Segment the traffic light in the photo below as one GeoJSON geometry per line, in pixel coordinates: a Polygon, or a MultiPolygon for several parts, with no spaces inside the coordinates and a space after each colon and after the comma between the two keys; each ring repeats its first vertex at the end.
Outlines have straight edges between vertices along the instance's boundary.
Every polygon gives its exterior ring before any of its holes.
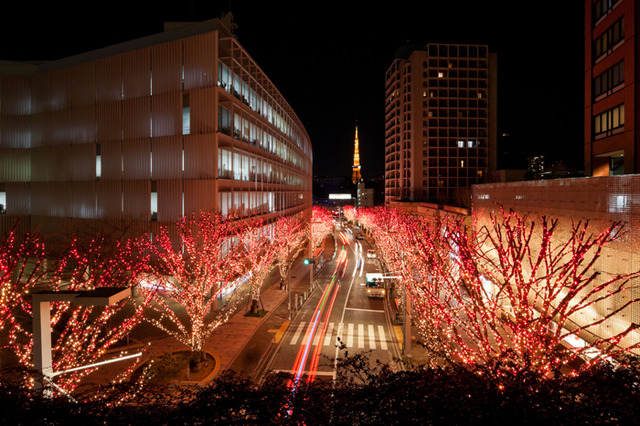
{"type": "Polygon", "coordinates": [[[316,263],[315,259],[311,258],[306,258],[303,260],[303,264],[306,265],[312,264],[316,263]]]}

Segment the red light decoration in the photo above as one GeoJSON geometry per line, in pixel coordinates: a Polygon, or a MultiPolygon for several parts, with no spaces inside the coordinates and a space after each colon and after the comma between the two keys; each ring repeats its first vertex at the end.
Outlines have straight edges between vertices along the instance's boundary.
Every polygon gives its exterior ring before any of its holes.
{"type": "Polygon", "coordinates": [[[592,233],[587,222],[577,222],[561,228],[559,221],[545,217],[533,219],[500,209],[483,224],[468,224],[461,218],[412,215],[395,209],[376,208],[357,210],[358,221],[371,230],[388,270],[397,271],[401,291],[407,291],[412,300],[412,315],[418,326],[424,344],[433,355],[450,362],[489,365],[505,359],[504,372],[533,371],[545,378],[562,369],[569,369],[572,361],[581,359],[583,368],[640,346],[640,341],[621,349],[617,344],[638,326],[632,324],[608,335],[588,339],[589,333],[640,299],[632,291],[632,281],[638,278],[638,272],[604,278],[594,269],[603,249],[620,233],[621,223],[615,223],[598,233],[592,233]],[[594,316],[594,306],[605,302],[616,308],[594,316]],[[581,343],[567,348],[566,342],[572,339],[581,343]]]}
{"type": "Polygon", "coordinates": [[[149,246],[152,258],[150,270],[145,279],[149,285],[141,286],[141,292],[153,296],[152,303],[148,304],[145,320],[172,336],[196,353],[202,351],[207,337],[219,326],[227,321],[241,299],[235,294],[245,268],[245,253],[239,237],[240,229],[244,229],[242,222],[223,217],[218,213],[197,212],[177,222],[173,230],[163,226],[160,232],[149,246]],[[222,307],[218,309],[218,296],[226,292],[230,294],[222,307]],[[171,234],[176,235],[178,243],[174,244],[171,234]]]}
{"type": "Polygon", "coordinates": [[[274,225],[272,242],[275,247],[275,255],[282,281],[288,284],[289,275],[293,264],[298,255],[304,248],[303,240],[305,233],[305,227],[303,222],[296,217],[280,217],[274,225]]]}
{"type": "Polygon", "coordinates": [[[241,248],[243,255],[244,268],[243,272],[248,278],[250,285],[250,297],[251,307],[254,311],[258,310],[261,303],[260,297],[262,285],[270,272],[276,259],[279,247],[273,243],[274,238],[263,225],[262,220],[258,220],[249,222],[241,228],[238,237],[241,242],[241,248]]]}
{"type": "Polygon", "coordinates": [[[328,235],[332,232],[333,226],[333,220],[330,211],[324,207],[314,206],[312,210],[311,231],[311,235],[310,239],[312,243],[313,248],[320,246],[328,235]]]}
{"type": "MultiPolygon", "coordinates": [[[[32,310],[30,293],[38,290],[69,291],[79,290],[86,291],[102,287],[132,287],[147,261],[140,240],[133,239],[113,244],[106,243],[105,238],[97,237],[86,243],[74,239],[58,258],[46,257],[44,244],[39,236],[27,234],[21,243],[16,243],[15,232],[10,232],[0,247],[0,331],[4,348],[14,353],[21,364],[28,368],[33,368],[33,337],[31,332],[32,310]]],[[[120,341],[141,321],[143,308],[147,301],[143,300],[132,309],[131,302],[124,300],[108,307],[80,306],[67,302],[51,302],[52,351],[53,371],[63,371],[99,362],[110,348],[120,341]]],[[[74,371],[55,376],[54,383],[66,392],[72,392],[84,377],[96,369],[91,368],[74,371]]],[[[29,385],[32,379],[26,378],[29,385]]]]}

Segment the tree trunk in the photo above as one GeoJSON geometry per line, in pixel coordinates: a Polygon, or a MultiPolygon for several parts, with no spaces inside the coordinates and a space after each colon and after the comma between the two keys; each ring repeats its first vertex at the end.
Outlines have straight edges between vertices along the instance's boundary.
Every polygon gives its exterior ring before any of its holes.
{"type": "Polygon", "coordinates": [[[259,310],[260,306],[260,302],[258,299],[254,299],[252,300],[251,311],[252,313],[257,314],[259,310]]]}
{"type": "Polygon", "coordinates": [[[198,372],[200,371],[202,367],[202,363],[204,360],[204,352],[201,350],[196,350],[192,351],[192,357],[189,363],[189,365],[190,371],[194,372],[198,372]]]}

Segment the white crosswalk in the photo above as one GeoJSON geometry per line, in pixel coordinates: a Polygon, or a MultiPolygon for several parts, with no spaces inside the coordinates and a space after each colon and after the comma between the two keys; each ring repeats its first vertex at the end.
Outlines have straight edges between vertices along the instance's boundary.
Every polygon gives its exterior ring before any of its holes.
{"type": "MultiPolygon", "coordinates": [[[[391,341],[387,336],[382,325],[375,326],[370,324],[366,324],[341,323],[335,324],[333,321],[327,324],[320,322],[316,328],[311,345],[316,346],[320,344],[322,339],[322,346],[331,346],[336,345],[338,336],[348,348],[371,349],[378,349],[387,350],[391,341]]],[[[309,325],[302,321],[296,328],[290,341],[290,345],[306,345],[309,341],[311,337],[311,331],[309,325]]]]}

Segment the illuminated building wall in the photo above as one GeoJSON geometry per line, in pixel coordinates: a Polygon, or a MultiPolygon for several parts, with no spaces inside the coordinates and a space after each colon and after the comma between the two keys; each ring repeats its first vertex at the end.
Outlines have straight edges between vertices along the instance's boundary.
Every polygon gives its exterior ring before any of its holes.
{"type": "Polygon", "coordinates": [[[385,201],[388,206],[391,201],[422,201],[435,203],[468,204],[470,185],[484,181],[488,171],[495,169],[496,92],[495,73],[496,60],[494,54],[490,54],[486,45],[429,44],[421,50],[414,50],[405,58],[396,59],[386,73],[385,132],[385,201]]]}
{"type": "Polygon", "coordinates": [[[639,93],[638,49],[635,37],[640,15],[639,3],[634,0],[585,0],[585,151],[585,174],[593,176],[600,176],[638,173],[640,169],[640,136],[635,127],[639,114],[637,105],[639,93]]]}
{"type": "MultiPolygon", "coordinates": [[[[472,195],[473,208],[472,213],[478,227],[488,222],[490,213],[497,210],[496,203],[521,214],[529,214],[529,219],[534,220],[543,215],[559,219],[559,227],[556,242],[566,241],[571,228],[571,221],[589,221],[589,228],[594,233],[600,232],[615,221],[621,221],[624,225],[623,231],[617,240],[604,247],[601,257],[594,269],[600,273],[594,286],[615,275],[640,270],[640,256],[638,249],[640,242],[640,175],[635,175],[526,181],[522,182],[474,185],[472,195]]],[[[592,323],[594,318],[600,318],[607,313],[622,306],[630,300],[640,297],[640,289],[635,281],[630,289],[615,297],[604,300],[589,307],[584,312],[592,317],[572,318],[577,324],[592,323]]],[[[636,303],[625,309],[613,318],[590,330],[594,334],[582,336],[586,339],[596,336],[610,336],[614,330],[619,332],[628,328],[632,323],[640,324],[640,304],[636,303]]],[[[640,330],[636,330],[619,343],[623,348],[640,339],[640,330]]]]}
{"type": "Polygon", "coordinates": [[[159,34],[25,69],[13,64],[0,72],[0,203],[6,205],[0,217],[3,232],[19,217],[23,219],[21,226],[39,227],[46,235],[66,232],[70,227],[95,226],[100,222],[111,222],[132,232],[157,232],[159,225],[173,222],[195,210],[218,210],[225,214],[262,217],[269,221],[281,215],[310,214],[311,202],[312,149],[306,130],[287,102],[222,21],[214,20],[177,27],[159,34]]]}

